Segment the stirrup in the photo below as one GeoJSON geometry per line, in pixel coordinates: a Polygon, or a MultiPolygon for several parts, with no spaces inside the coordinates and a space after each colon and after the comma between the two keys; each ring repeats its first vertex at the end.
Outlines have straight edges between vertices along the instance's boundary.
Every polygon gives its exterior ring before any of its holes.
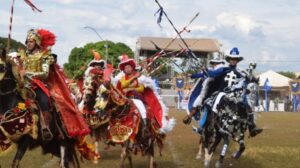
{"type": "Polygon", "coordinates": [[[48,127],[43,127],[45,128],[42,128],[41,132],[42,136],[42,140],[45,141],[51,141],[53,139],[53,135],[48,127]]]}

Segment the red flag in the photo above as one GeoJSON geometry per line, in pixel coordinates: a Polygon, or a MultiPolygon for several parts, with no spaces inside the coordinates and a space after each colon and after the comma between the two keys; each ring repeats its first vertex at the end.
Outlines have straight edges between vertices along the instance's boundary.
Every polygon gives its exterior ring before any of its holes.
{"type": "Polygon", "coordinates": [[[29,0],[24,0],[25,2],[26,3],[31,7],[33,11],[36,11],[41,12],[43,11],[39,9],[29,0]]]}
{"type": "Polygon", "coordinates": [[[113,73],[114,69],[112,65],[113,64],[107,64],[107,66],[104,72],[104,79],[107,81],[111,80],[110,79],[111,74],[113,73]]]}

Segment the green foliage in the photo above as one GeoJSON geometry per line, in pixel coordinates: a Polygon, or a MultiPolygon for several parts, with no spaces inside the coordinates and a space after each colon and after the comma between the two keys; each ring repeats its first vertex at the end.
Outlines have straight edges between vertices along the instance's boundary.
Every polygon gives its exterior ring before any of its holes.
{"type": "Polygon", "coordinates": [[[110,64],[111,62],[116,69],[117,67],[119,62],[118,57],[119,56],[123,54],[127,54],[129,57],[133,57],[133,52],[126,44],[122,43],[116,43],[109,41],[101,41],[99,42],[86,44],[84,47],[78,48],[77,47],[73,48],[69,56],[68,61],[68,62],[64,64],[64,70],[67,76],[71,78],[77,79],[82,77],[86,69],[88,64],[93,58],[92,50],[99,52],[102,57],[102,59],[106,59],[106,49],[105,47],[107,42],[108,48],[108,56],[107,60],[110,64]]]}
{"type": "MultiPolygon", "coordinates": [[[[18,51],[18,49],[24,49],[26,48],[24,44],[13,39],[11,39],[10,44],[10,51],[18,51]]],[[[6,49],[7,43],[7,38],[0,37],[0,45],[5,46],[6,49]]]]}
{"type": "Polygon", "coordinates": [[[286,71],[279,71],[281,72],[277,72],[280,74],[287,77],[292,79],[296,79],[297,76],[296,75],[294,72],[286,71]]]}

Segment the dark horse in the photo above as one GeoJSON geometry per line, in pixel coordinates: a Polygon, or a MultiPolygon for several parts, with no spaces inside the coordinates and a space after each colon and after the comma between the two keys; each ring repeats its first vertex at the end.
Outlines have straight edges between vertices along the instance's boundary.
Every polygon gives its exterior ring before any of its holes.
{"type": "MultiPolygon", "coordinates": [[[[109,122],[108,118],[104,117],[101,117],[99,113],[95,113],[83,112],[83,116],[91,131],[90,135],[92,140],[94,144],[93,148],[94,146],[95,155],[92,159],[92,160],[94,164],[98,164],[98,160],[100,159],[99,146],[99,141],[101,140],[105,142],[107,141],[107,136],[108,120],[109,122]]],[[[93,95],[88,95],[85,100],[86,106],[89,111],[93,111],[94,109],[95,102],[96,96],[95,94],[91,94],[93,95]]],[[[95,91],[93,90],[93,92],[97,92],[95,91]]]]}
{"type": "MultiPolygon", "coordinates": [[[[40,120],[36,119],[36,124],[31,124],[35,121],[32,116],[39,116],[40,112],[34,108],[30,108],[30,111],[25,119],[30,120],[31,126],[29,130],[20,135],[16,138],[10,140],[17,144],[17,151],[13,160],[12,167],[16,168],[20,166],[20,162],[28,148],[31,149],[40,145],[42,148],[44,153],[50,153],[54,155],[62,158],[60,164],[61,167],[69,167],[69,165],[76,167],[80,167],[79,162],[77,158],[74,146],[75,141],[67,136],[63,129],[62,122],[58,113],[54,109],[52,112],[53,117],[52,122],[50,128],[54,136],[52,140],[48,142],[43,141],[41,137],[40,120]],[[37,126],[36,132],[37,136],[33,136],[29,132],[34,132],[33,127],[37,126]]],[[[6,129],[9,129],[13,127],[18,127],[12,123],[8,122],[13,121],[14,115],[6,115],[14,111],[15,107],[24,102],[16,88],[17,88],[16,76],[18,71],[13,69],[17,67],[12,60],[8,61],[4,58],[5,54],[3,53],[0,63],[0,74],[2,73],[3,78],[0,78],[0,109],[1,127],[11,124],[11,126],[6,129]],[[9,120],[6,120],[6,116],[10,116],[9,120]]],[[[31,104],[37,104],[36,102],[31,104]]]]}
{"type": "Polygon", "coordinates": [[[239,150],[234,153],[232,157],[236,159],[239,159],[245,149],[245,145],[244,138],[246,130],[252,126],[249,118],[253,117],[254,102],[255,102],[257,98],[258,84],[258,79],[254,78],[248,79],[243,80],[244,84],[242,90],[238,90],[225,93],[220,102],[217,113],[212,111],[212,107],[214,102],[217,98],[218,94],[214,95],[205,101],[205,104],[203,108],[206,119],[204,124],[203,131],[204,140],[203,144],[205,149],[205,159],[204,166],[209,168],[210,161],[212,156],[218,145],[223,138],[224,144],[221,150],[220,156],[215,165],[215,167],[221,167],[226,153],[228,149],[230,139],[236,141],[239,145],[239,150]]]}
{"type": "Polygon", "coordinates": [[[113,144],[122,144],[121,163],[121,167],[124,167],[124,162],[127,157],[132,168],[132,163],[131,152],[141,151],[143,155],[149,155],[149,168],[156,167],[156,163],[154,161],[154,143],[157,143],[158,147],[162,150],[162,141],[165,135],[158,133],[154,121],[150,121],[146,133],[143,130],[143,124],[140,120],[140,116],[137,110],[137,108],[132,101],[126,97],[110,83],[105,83],[99,87],[98,93],[99,97],[97,97],[95,105],[96,110],[100,117],[109,119],[108,136],[108,140],[113,144]]]}

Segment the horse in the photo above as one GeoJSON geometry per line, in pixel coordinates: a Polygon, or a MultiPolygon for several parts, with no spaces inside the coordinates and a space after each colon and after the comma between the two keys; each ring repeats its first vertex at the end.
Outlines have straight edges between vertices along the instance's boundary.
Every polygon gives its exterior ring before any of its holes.
{"type": "Polygon", "coordinates": [[[205,102],[203,108],[204,113],[206,120],[202,123],[203,127],[203,132],[204,140],[203,144],[205,149],[205,155],[204,166],[209,168],[210,161],[214,151],[222,139],[224,140],[224,144],[221,151],[219,159],[214,166],[221,167],[224,160],[225,155],[228,148],[230,139],[232,139],[239,143],[239,150],[235,152],[232,156],[235,159],[239,159],[245,149],[245,145],[244,140],[245,132],[249,126],[249,117],[253,117],[252,109],[257,98],[258,84],[259,80],[253,77],[249,79],[246,78],[245,81],[241,81],[245,84],[242,89],[228,92],[220,96],[222,97],[220,103],[217,108],[219,112],[215,113],[212,109],[215,101],[220,94],[214,94],[209,98],[205,102]],[[244,99],[248,99],[247,103],[244,99]]]}
{"type": "Polygon", "coordinates": [[[144,123],[140,122],[141,118],[136,106],[135,105],[132,100],[126,97],[117,89],[113,85],[109,83],[104,83],[99,87],[98,91],[99,95],[96,100],[95,107],[101,118],[109,118],[108,139],[111,144],[122,144],[121,161],[121,167],[124,167],[125,161],[127,157],[131,168],[133,166],[131,152],[137,153],[137,151],[141,151],[142,155],[149,155],[149,168],[156,167],[154,159],[154,144],[157,144],[161,151],[165,134],[163,133],[159,133],[158,126],[155,120],[151,119],[147,127],[147,131],[143,132],[143,124],[144,123]]]}
{"type": "Polygon", "coordinates": [[[12,168],[18,168],[23,157],[28,148],[32,149],[38,146],[42,147],[44,153],[50,153],[61,158],[60,165],[62,168],[71,166],[80,168],[80,166],[74,146],[75,142],[74,138],[69,138],[64,131],[63,124],[58,113],[53,109],[52,114],[52,121],[50,125],[51,132],[53,133],[53,140],[45,142],[41,137],[40,112],[37,103],[31,99],[27,101],[24,100],[17,88],[18,85],[16,79],[19,75],[17,70],[18,66],[13,61],[2,57],[0,63],[0,72],[3,76],[0,80],[0,106],[1,120],[0,125],[1,127],[0,136],[2,132],[6,137],[1,136],[9,141],[17,144],[17,150],[12,163],[12,168]],[[16,129],[20,126],[19,130],[16,129]]]}
{"type": "Polygon", "coordinates": [[[102,157],[100,157],[99,148],[99,141],[101,140],[106,141],[106,137],[108,124],[108,119],[106,118],[100,117],[99,113],[96,113],[94,109],[95,103],[95,101],[97,97],[97,89],[99,85],[103,82],[102,80],[98,81],[94,81],[91,77],[86,77],[86,78],[83,83],[82,89],[80,89],[80,87],[78,83],[74,83],[70,85],[72,93],[77,101],[78,103],[78,107],[82,113],[82,115],[90,129],[91,130],[90,135],[92,141],[94,145],[90,145],[95,153],[95,155],[93,158],[93,162],[94,164],[98,164],[98,160],[102,157]]]}

